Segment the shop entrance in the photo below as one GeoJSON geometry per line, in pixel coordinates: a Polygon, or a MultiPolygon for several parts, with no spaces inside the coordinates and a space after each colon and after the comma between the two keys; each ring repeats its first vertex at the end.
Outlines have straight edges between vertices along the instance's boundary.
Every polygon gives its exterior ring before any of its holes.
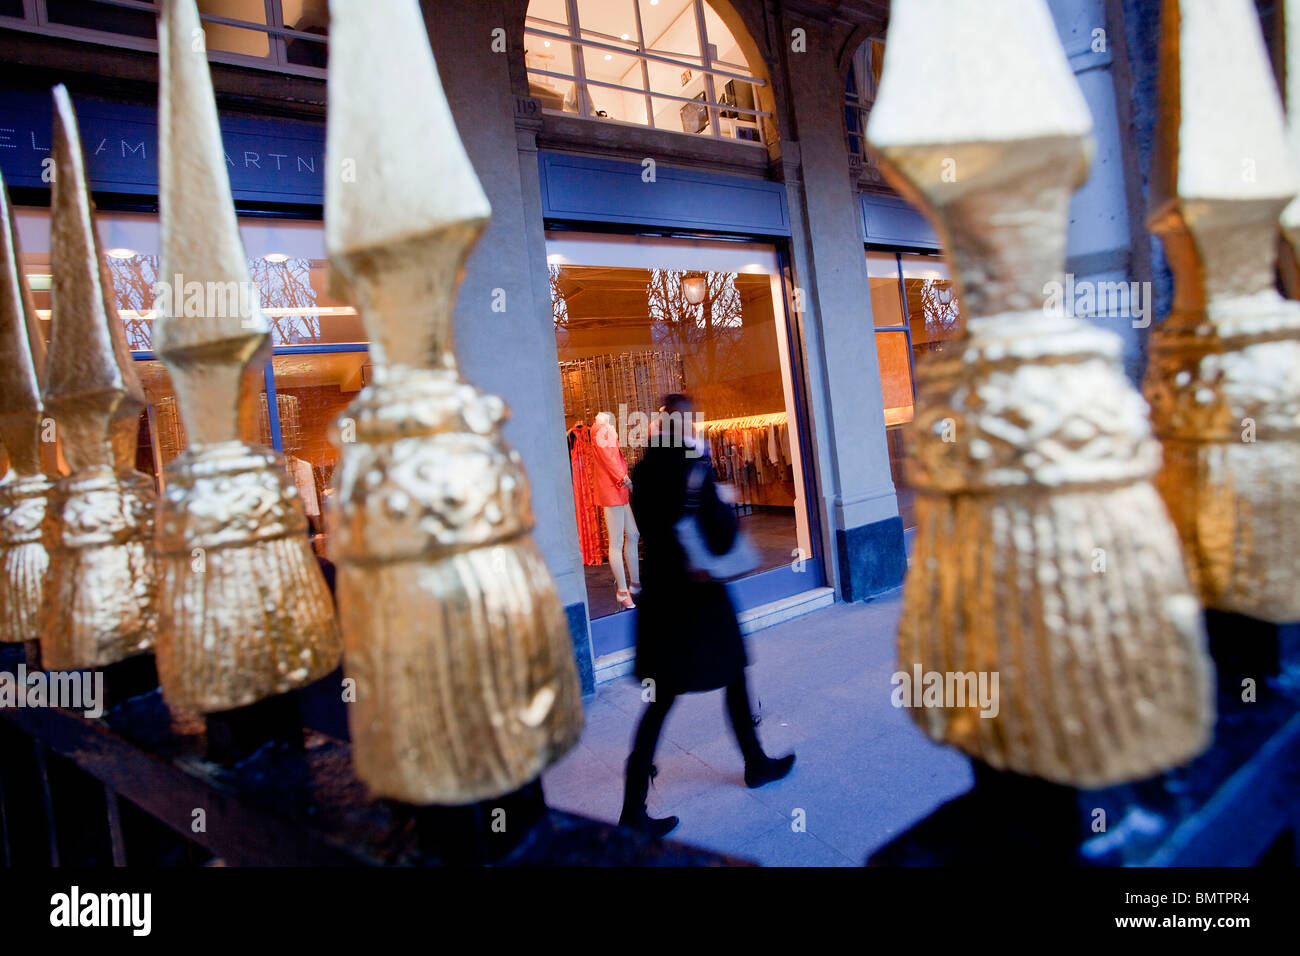
{"type": "Polygon", "coordinates": [[[648,423],[670,392],[691,395],[698,411],[697,433],[704,437],[717,479],[734,487],[738,521],[763,558],[751,580],[773,571],[787,572],[774,587],[733,588],[739,606],[755,606],[823,583],[809,527],[804,463],[779,258],[774,246],[754,243],[552,232],[547,241],[549,273],[578,531],[597,655],[630,644],[630,619],[618,592],[634,583],[639,567],[636,539],[609,488],[641,459],[649,442],[648,423]],[[616,436],[617,449],[600,447],[601,436],[616,436]],[[617,616],[626,619],[611,627],[606,621],[617,616]]]}

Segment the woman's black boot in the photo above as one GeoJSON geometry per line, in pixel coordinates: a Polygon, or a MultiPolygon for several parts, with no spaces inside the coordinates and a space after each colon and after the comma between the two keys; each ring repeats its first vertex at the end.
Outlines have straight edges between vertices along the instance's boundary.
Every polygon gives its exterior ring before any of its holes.
{"type": "Polygon", "coordinates": [[[795,761],[795,754],[791,753],[779,758],[772,758],[760,752],[755,758],[746,760],[744,777],[747,787],[753,789],[783,778],[789,774],[795,761]]]}
{"type": "Polygon", "coordinates": [[[618,824],[647,833],[656,838],[662,838],[677,827],[679,819],[676,815],[663,818],[653,818],[648,815],[646,801],[651,777],[657,772],[654,766],[645,764],[634,755],[628,759],[623,807],[618,824]]]}

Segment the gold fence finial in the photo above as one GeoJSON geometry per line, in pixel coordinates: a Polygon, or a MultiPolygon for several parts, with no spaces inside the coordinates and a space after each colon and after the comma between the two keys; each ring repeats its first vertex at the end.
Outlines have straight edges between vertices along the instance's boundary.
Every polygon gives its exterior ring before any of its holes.
{"type": "Polygon", "coordinates": [[[898,5],[891,13],[890,38],[903,37],[886,44],[881,88],[870,114],[868,136],[895,169],[894,184],[922,208],[932,207],[952,258],[968,263],[969,280],[959,271],[956,277],[966,319],[1020,310],[1041,311],[1046,281],[1060,278],[1065,258],[1065,211],[1074,190],[1086,180],[1091,154],[1091,116],[1040,0],[1012,0],[991,4],[975,0],[921,0],[898,5]],[[927,26],[935,42],[923,45],[910,31],[927,27],[919,17],[937,17],[927,26]],[[933,92],[926,109],[919,111],[909,90],[933,92]],[[1016,209],[1016,215],[991,215],[989,202],[1016,209]],[[993,50],[1017,52],[1013,61],[989,54],[993,50]]]}
{"type": "Polygon", "coordinates": [[[309,684],[338,666],[340,641],[333,603],[308,540],[306,514],[278,453],[240,440],[252,429],[263,368],[270,352],[269,331],[239,237],[196,0],[164,0],[159,24],[160,74],[160,204],[162,221],[161,282],[154,333],[155,349],[171,375],[190,445],[166,467],[166,487],[158,508],[156,539],[159,565],[158,670],[164,697],[170,705],[203,713],[232,709],[309,684]]]}
{"type": "Polygon", "coordinates": [[[966,328],[964,339],[918,358],[916,415],[908,436],[907,478],[916,491],[917,531],[905,586],[898,642],[900,671],[913,685],[901,701],[930,736],[997,767],[1074,786],[1097,787],[1142,778],[1191,759],[1207,744],[1213,718],[1212,681],[1198,605],[1190,589],[1175,533],[1150,480],[1160,460],[1141,398],[1123,376],[1118,338],[1058,308],[1071,194],[1088,174],[1090,117],[1043,0],[909,0],[893,7],[886,45],[883,82],[866,131],[892,183],[929,210],[953,260],[966,328]]]}
{"type": "Polygon", "coordinates": [[[42,467],[41,431],[44,412],[41,390],[46,350],[22,268],[18,232],[7,189],[0,176],[0,400],[4,401],[0,418],[0,439],[9,458],[10,471],[0,483],[0,644],[38,640],[38,622],[43,582],[49,564],[42,529],[52,484],[42,467]]]}
{"type": "MultiPolygon", "coordinates": [[[[1286,114],[1287,134],[1293,167],[1300,175],[1300,0],[1284,0],[1280,7],[1280,22],[1283,30],[1284,50],[1282,60],[1282,90],[1286,114]]],[[[1281,251],[1281,266],[1289,297],[1300,300],[1300,195],[1292,199],[1281,215],[1281,220],[1284,242],[1281,251]]]]}
{"type": "Polygon", "coordinates": [[[1162,22],[1161,104],[1153,182],[1154,208],[1149,227],[1160,235],[1176,279],[1172,312],[1153,334],[1145,389],[1165,457],[1158,484],[1182,537],[1206,605],[1278,623],[1300,619],[1300,487],[1294,478],[1300,467],[1300,303],[1283,299],[1276,289],[1279,216],[1297,194],[1296,160],[1288,146],[1281,103],[1251,0],[1165,0],[1162,22]]]}
{"type": "Polygon", "coordinates": [[[44,392],[45,407],[55,419],[70,474],[57,482],[46,517],[46,542],[51,559],[42,601],[40,636],[43,666],[51,670],[100,667],[151,649],[155,627],[152,535],[155,498],[152,482],[134,469],[139,417],[145,403],[117,312],[111,282],[101,257],[74,109],[65,87],[54,88],[53,173],[51,224],[52,322],[44,392]]]}
{"type": "Polygon", "coordinates": [[[553,581],[532,540],[528,482],[519,454],[505,445],[501,432],[506,407],[458,378],[452,351],[452,314],[461,268],[491,210],[459,138],[430,50],[420,7],[414,0],[377,6],[364,0],[332,0],[327,141],[326,238],[331,262],[366,322],[375,376],[340,419],[335,439],[342,450],[329,508],[347,674],[356,680],[356,702],[348,706],[357,775],[377,794],[416,804],[457,804],[498,796],[529,782],[576,742],[583,720],[571,638],[553,581]]]}

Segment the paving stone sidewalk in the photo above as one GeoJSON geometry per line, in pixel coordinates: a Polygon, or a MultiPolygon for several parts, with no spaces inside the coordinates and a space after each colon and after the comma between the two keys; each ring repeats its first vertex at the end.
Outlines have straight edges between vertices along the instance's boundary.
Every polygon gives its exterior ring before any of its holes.
{"type": "MultiPolygon", "coordinates": [[[[773,865],[861,865],[872,850],[972,784],[969,764],[959,754],[931,743],[915,726],[906,710],[892,707],[890,677],[896,671],[894,643],[901,591],[867,604],[839,604],[748,636],[750,694],[762,718],[758,732],[769,755],[798,752],[792,776],[754,791],[743,786],[743,762],[727,723],[722,691],[681,696],[668,718],[656,757],[659,772],[650,793],[649,810],[653,816],[678,815],[683,821],[671,838],[773,865]]],[[[594,698],[586,700],[587,723],[576,750],[544,775],[544,789],[550,805],[603,820],[617,821],[622,795],[622,770],[643,705],[640,684],[630,677],[600,685],[594,698]]]]}

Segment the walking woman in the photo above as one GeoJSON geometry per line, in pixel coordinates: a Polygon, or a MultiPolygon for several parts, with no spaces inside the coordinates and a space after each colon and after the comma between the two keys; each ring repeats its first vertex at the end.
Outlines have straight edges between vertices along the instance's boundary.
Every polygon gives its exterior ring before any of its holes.
{"type": "Polygon", "coordinates": [[[772,759],[763,752],[757,736],[746,683],[747,656],[734,609],[723,583],[691,572],[674,528],[687,506],[688,481],[693,469],[704,469],[704,480],[699,486],[697,515],[705,541],[715,555],[730,551],[738,529],[732,509],[720,499],[707,456],[695,443],[693,403],[685,396],[676,394],[666,397],[657,440],[633,470],[631,505],[644,542],[643,583],[636,632],[636,677],[653,680],[653,696],[640,721],[628,761],[621,823],[661,837],[677,827],[678,817],[649,818],[646,803],[656,747],[665,720],[678,694],[725,688],[728,716],[745,762],[745,782],[751,789],[787,776],[794,762],[794,753],[772,759]]]}

